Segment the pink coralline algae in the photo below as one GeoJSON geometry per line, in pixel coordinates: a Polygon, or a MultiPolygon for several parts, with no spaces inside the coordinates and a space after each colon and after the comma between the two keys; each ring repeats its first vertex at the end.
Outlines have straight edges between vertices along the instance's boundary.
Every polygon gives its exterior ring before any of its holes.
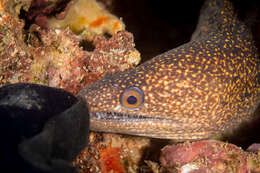
{"type": "Polygon", "coordinates": [[[179,173],[204,173],[208,172],[231,173],[248,173],[252,171],[259,170],[258,156],[253,153],[249,153],[244,151],[240,148],[232,144],[227,143],[218,141],[210,140],[204,140],[191,143],[188,142],[181,144],[167,146],[162,149],[161,158],[160,157],[161,164],[166,170],[170,170],[175,171],[179,173]]]}

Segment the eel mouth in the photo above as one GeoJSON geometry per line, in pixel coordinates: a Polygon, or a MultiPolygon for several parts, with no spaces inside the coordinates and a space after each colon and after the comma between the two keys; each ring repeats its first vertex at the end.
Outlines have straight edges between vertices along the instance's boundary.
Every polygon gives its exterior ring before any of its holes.
{"type": "Polygon", "coordinates": [[[90,118],[97,121],[103,121],[120,122],[132,121],[136,122],[139,121],[143,121],[152,120],[150,121],[159,120],[168,120],[164,118],[152,117],[147,116],[143,115],[131,114],[126,114],[114,112],[90,112],[90,118]]]}
{"type": "Polygon", "coordinates": [[[90,130],[94,131],[103,132],[125,134],[137,136],[142,136],[154,138],[167,139],[173,139],[177,141],[192,140],[207,138],[215,133],[214,129],[210,129],[206,131],[202,131],[198,128],[192,126],[192,125],[175,120],[164,118],[147,116],[145,115],[130,114],[126,114],[114,112],[90,112],[90,130]]]}

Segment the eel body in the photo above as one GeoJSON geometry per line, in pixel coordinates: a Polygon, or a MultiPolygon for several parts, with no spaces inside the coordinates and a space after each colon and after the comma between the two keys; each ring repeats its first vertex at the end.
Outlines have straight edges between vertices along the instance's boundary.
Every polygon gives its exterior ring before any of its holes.
{"type": "Polygon", "coordinates": [[[260,63],[257,51],[249,29],[241,22],[237,18],[235,14],[231,3],[226,0],[207,0],[202,8],[197,28],[192,37],[191,41],[181,46],[159,55],[137,67],[131,70],[112,75],[108,75],[88,88],[83,89],[78,96],[83,98],[87,101],[90,111],[90,129],[94,131],[101,131],[153,137],[180,140],[192,140],[208,138],[232,128],[236,127],[242,122],[250,119],[260,102],[260,63]]]}

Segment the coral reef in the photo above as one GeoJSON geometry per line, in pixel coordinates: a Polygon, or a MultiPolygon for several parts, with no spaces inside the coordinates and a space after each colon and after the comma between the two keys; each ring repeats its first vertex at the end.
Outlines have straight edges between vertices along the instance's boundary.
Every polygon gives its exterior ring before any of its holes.
{"type": "Polygon", "coordinates": [[[27,72],[28,71],[28,67],[31,65],[32,61],[30,50],[30,46],[29,48],[25,41],[27,39],[26,38],[23,32],[24,23],[20,20],[7,13],[2,10],[1,9],[0,26],[0,55],[1,59],[0,60],[0,84],[2,85],[8,83],[14,83],[19,82],[19,79],[21,79],[23,74],[27,72]]]}
{"type": "Polygon", "coordinates": [[[112,73],[125,70],[131,68],[140,61],[140,54],[134,49],[133,38],[130,33],[123,31],[116,34],[107,40],[104,36],[98,35],[89,36],[88,41],[84,40],[80,40],[74,36],[68,29],[64,30],[48,30],[48,31],[37,29],[38,34],[44,46],[40,46],[36,48],[37,51],[33,52],[34,61],[29,72],[30,76],[26,81],[31,81],[35,83],[40,83],[54,87],[62,88],[75,94],[83,88],[91,84],[99,79],[107,73],[112,73]],[[80,47],[80,43],[85,42],[89,44],[90,40],[96,48],[92,51],[84,51],[82,47],[80,47]]]}
{"type": "Polygon", "coordinates": [[[187,142],[182,144],[167,146],[162,149],[162,153],[160,159],[162,166],[168,170],[168,172],[174,172],[183,173],[190,172],[194,173],[198,172],[202,173],[211,172],[217,172],[226,173],[230,172],[237,173],[247,173],[247,172],[259,170],[259,156],[253,153],[249,153],[244,151],[240,148],[234,145],[218,141],[210,140],[200,141],[191,143],[187,142]]]}
{"type": "Polygon", "coordinates": [[[142,158],[144,151],[146,147],[150,146],[150,139],[141,137],[134,137],[112,134],[90,133],[89,144],[77,157],[73,163],[78,169],[79,173],[89,173],[101,172],[105,173],[112,172],[122,173],[127,172],[138,172],[140,169],[138,165],[142,158]]]}
{"type": "MultiPolygon", "coordinates": [[[[62,88],[75,94],[84,87],[88,86],[99,79],[107,73],[112,73],[125,70],[131,68],[140,62],[140,53],[134,48],[133,35],[125,31],[117,32],[108,39],[103,35],[92,33],[87,33],[78,37],[68,29],[55,29],[51,28],[45,29],[32,23],[28,30],[23,29],[25,25],[24,21],[18,18],[18,13],[16,16],[2,10],[1,18],[0,31],[1,56],[0,63],[0,86],[8,83],[27,82],[42,84],[54,87],[62,88]],[[94,48],[89,51],[83,49],[86,44],[91,44],[94,48]]],[[[24,6],[21,4],[20,8],[24,6]]]]}

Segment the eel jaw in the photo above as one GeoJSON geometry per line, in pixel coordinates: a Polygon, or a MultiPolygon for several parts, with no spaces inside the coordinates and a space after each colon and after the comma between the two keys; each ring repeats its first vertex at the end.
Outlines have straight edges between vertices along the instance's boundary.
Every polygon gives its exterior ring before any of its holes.
{"type": "Polygon", "coordinates": [[[161,118],[157,118],[141,115],[132,115],[113,112],[90,112],[90,130],[93,131],[115,133],[147,137],[165,139],[172,139],[178,141],[206,139],[214,135],[216,131],[212,129],[209,129],[205,131],[201,131],[199,128],[193,127],[189,124],[185,124],[176,120],[161,118]]]}
{"type": "Polygon", "coordinates": [[[125,121],[132,122],[144,121],[151,120],[156,120],[161,121],[166,119],[163,118],[155,118],[147,116],[141,115],[133,115],[120,113],[114,112],[94,112],[96,113],[90,112],[90,117],[91,119],[95,119],[97,121],[115,122],[127,122],[125,121]]]}

